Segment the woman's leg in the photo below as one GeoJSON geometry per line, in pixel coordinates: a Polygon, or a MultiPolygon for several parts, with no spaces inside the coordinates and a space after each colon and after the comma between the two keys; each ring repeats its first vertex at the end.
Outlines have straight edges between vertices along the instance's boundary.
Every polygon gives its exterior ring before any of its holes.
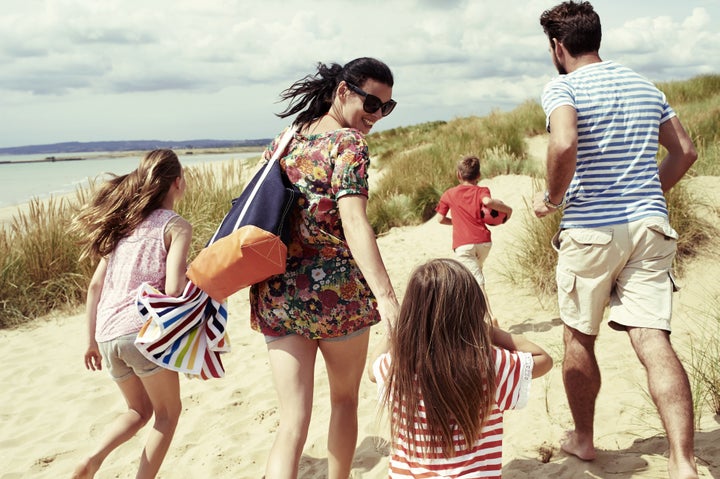
{"type": "Polygon", "coordinates": [[[140,460],[140,464],[136,479],[150,479],[156,476],[172,440],[182,408],[178,373],[167,369],[161,369],[161,371],[141,379],[152,404],[154,416],[154,423],[147,440],[140,460]]]}
{"type": "Polygon", "coordinates": [[[127,404],[128,409],[114,420],[93,454],[83,460],[76,468],[73,474],[73,479],[83,479],[92,478],[98,470],[105,459],[112,451],[135,435],[148,421],[152,415],[152,406],[149,398],[138,376],[131,375],[128,379],[117,383],[127,404]]]}
{"type": "Polygon", "coordinates": [[[299,461],[307,436],[312,410],[315,362],[318,342],[296,335],[290,335],[267,344],[273,380],[279,400],[279,427],[267,462],[265,477],[269,479],[297,479],[299,461]]]}
{"type": "Polygon", "coordinates": [[[330,389],[331,413],[328,436],[328,479],[348,479],[356,447],[358,430],[358,419],[357,415],[359,388],[360,382],[364,372],[369,340],[369,329],[357,336],[341,341],[320,341],[320,348],[326,364],[330,389]]]}

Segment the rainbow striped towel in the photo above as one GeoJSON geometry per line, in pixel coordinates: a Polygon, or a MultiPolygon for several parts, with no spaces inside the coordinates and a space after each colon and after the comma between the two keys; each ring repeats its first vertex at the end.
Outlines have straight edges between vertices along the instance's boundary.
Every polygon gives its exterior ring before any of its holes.
{"type": "Polygon", "coordinates": [[[190,281],[180,297],[166,296],[145,282],[139,287],[136,300],[140,314],[146,321],[134,342],[143,355],[159,366],[205,379],[223,377],[225,373],[220,355],[231,350],[229,338],[226,334],[227,312],[226,304],[215,301],[190,281]]]}

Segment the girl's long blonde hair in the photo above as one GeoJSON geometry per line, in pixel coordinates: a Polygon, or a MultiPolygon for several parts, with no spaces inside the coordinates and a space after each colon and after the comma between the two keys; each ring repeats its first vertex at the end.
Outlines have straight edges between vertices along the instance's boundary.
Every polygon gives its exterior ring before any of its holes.
{"type": "Polygon", "coordinates": [[[421,443],[430,440],[433,444],[441,445],[445,455],[452,458],[456,453],[452,434],[460,433],[468,450],[479,436],[485,420],[494,404],[495,390],[495,370],[489,323],[486,318],[486,304],[480,287],[468,269],[453,259],[434,259],[416,268],[410,278],[397,320],[389,335],[392,360],[390,366],[383,400],[390,410],[392,437],[396,438],[405,430],[407,447],[417,456],[425,456],[432,451],[423,450],[421,443]],[[423,400],[428,430],[417,429],[415,419],[423,400]]]}
{"type": "Polygon", "coordinates": [[[137,169],[128,174],[120,176],[113,175],[111,179],[104,183],[74,219],[74,229],[80,232],[83,249],[82,256],[103,257],[111,253],[121,239],[127,236],[153,211],[161,207],[164,200],[174,181],[182,175],[182,167],[176,154],[171,149],[158,149],[145,154],[137,169]]]}

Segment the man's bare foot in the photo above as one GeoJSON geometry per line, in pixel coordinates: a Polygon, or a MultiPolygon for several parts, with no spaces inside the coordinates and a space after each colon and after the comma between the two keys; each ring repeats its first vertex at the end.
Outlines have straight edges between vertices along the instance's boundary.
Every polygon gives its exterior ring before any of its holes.
{"type": "Polygon", "coordinates": [[[669,479],[696,479],[699,477],[694,457],[692,457],[685,461],[678,463],[671,457],[668,466],[669,479]]]}
{"type": "Polygon", "coordinates": [[[591,437],[589,441],[581,439],[576,431],[567,431],[564,436],[561,442],[561,449],[567,453],[575,456],[583,460],[588,461],[594,460],[596,457],[596,453],[591,437]]]}

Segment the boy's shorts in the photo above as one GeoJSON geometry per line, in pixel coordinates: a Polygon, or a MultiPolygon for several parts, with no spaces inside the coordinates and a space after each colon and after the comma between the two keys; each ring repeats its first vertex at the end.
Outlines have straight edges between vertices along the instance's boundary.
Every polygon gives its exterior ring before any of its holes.
{"type": "Polygon", "coordinates": [[[137,334],[131,333],[112,340],[101,342],[98,345],[106,368],[113,379],[117,382],[121,382],[127,379],[133,374],[139,377],[144,377],[149,376],[161,371],[161,367],[147,359],[138,349],[134,344],[137,334]]]}
{"type": "Polygon", "coordinates": [[[477,281],[479,285],[483,286],[486,281],[482,272],[482,267],[489,254],[492,245],[491,241],[486,243],[470,244],[458,246],[454,251],[459,262],[468,268],[477,281]]]}
{"type": "Polygon", "coordinates": [[[676,250],[677,235],[664,217],[649,217],[629,223],[595,228],[572,228],[559,231],[553,239],[553,245],[559,253],[556,275],[560,316],[566,325],[588,335],[597,335],[605,307],[609,304],[609,326],[621,331],[629,327],[641,327],[671,331],[672,295],[675,285],[671,269],[676,250]]]}

